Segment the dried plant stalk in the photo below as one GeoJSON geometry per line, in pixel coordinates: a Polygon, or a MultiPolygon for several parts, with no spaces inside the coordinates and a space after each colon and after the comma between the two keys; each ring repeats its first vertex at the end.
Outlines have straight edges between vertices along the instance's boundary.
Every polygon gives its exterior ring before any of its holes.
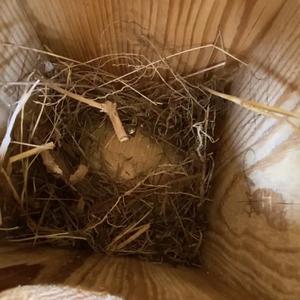
{"type": "Polygon", "coordinates": [[[20,204],[21,206],[21,199],[12,182],[10,177],[9,176],[3,168],[1,168],[1,172],[3,175],[9,187],[10,188],[15,199],[19,206],[20,204]]]}
{"type": "Polygon", "coordinates": [[[15,155],[10,157],[8,161],[8,167],[7,165],[8,174],[12,173],[11,172],[12,164],[18,161],[40,153],[47,150],[53,150],[55,145],[54,144],[53,142],[49,142],[49,143],[42,145],[37,146],[34,148],[15,155]]]}
{"type": "Polygon", "coordinates": [[[279,107],[272,106],[257,102],[258,101],[252,100],[242,99],[242,98],[227,94],[219,92],[207,87],[202,85],[201,88],[202,88],[212,94],[219,97],[239,105],[244,108],[255,112],[269,117],[273,117],[273,115],[276,119],[278,116],[285,116],[300,119],[300,114],[292,112],[287,111],[279,107]]]}
{"type": "Polygon", "coordinates": [[[92,107],[97,108],[101,111],[105,112],[109,117],[115,130],[115,132],[121,143],[122,142],[127,141],[128,137],[120,119],[116,108],[117,107],[116,103],[113,103],[109,101],[107,101],[104,103],[99,103],[91,99],[88,99],[80,95],[71,92],[57,86],[53,84],[48,84],[48,86],[57,91],[65,95],[69,96],[69,97],[78,101],[86,104],[92,107]]]}
{"type": "Polygon", "coordinates": [[[76,184],[80,182],[84,179],[88,172],[88,167],[86,165],[82,164],[80,164],[75,172],[70,176],[69,180],[71,184],[76,184]]]}
{"type": "Polygon", "coordinates": [[[42,160],[48,172],[57,175],[63,175],[63,171],[59,165],[58,165],[53,156],[50,152],[51,151],[45,151],[41,153],[42,160]]]}
{"type": "Polygon", "coordinates": [[[116,251],[120,251],[121,250],[138,238],[139,236],[143,234],[150,229],[150,224],[146,224],[144,225],[143,225],[138,228],[137,229],[135,233],[133,234],[127,239],[121,243],[115,246],[111,249],[112,252],[116,251]]]}

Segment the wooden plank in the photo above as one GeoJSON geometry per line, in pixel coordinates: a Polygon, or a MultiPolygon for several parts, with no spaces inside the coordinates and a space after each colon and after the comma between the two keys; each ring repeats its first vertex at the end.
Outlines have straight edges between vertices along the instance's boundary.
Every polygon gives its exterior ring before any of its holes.
{"type": "MultiPolygon", "coordinates": [[[[51,0],[47,1],[29,0],[20,1],[20,5],[32,23],[43,44],[50,46],[53,51],[78,59],[87,60],[106,53],[123,52],[141,53],[152,59],[158,59],[157,54],[145,37],[149,39],[161,53],[165,55],[194,46],[214,42],[217,35],[221,30],[224,41],[225,47],[234,54],[246,54],[264,33],[273,17],[277,14],[285,0],[275,0],[271,2],[266,0],[255,1],[239,0],[229,1],[223,0],[187,1],[177,0],[171,1],[149,0],[127,0],[126,5],[121,1],[117,0],[107,1],[103,0],[99,1],[90,0],[70,1],[51,0]]],[[[196,71],[207,65],[210,56],[211,48],[202,51],[186,54],[171,61],[171,65],[185,72],[196,71]]]]}
{"type": "Polygon", "coordinates": [[[61,250],[46,248],[35,248],[16,245],[0,246],[0,291],[20,285],[29,284],[61,284],[93,291],[105,291],[111,294],[120,296],[127,300],[153,299],[158,300],[179,300],[183,299],[198,300],[226,300],[239,299],[240,294],[228,291],[227,287],[215,284],[202,272],[196,269],[190,269],[182,267],[174,267],[167,265],[149,263],[129,258],[111,257],[75,250],[61,250]]]}
{"type": "MultiPolygon", "coordinates": [[[[232,93],[247,98],[255,98],[265,103],[281,105],[286,108],[297,110],[299,105],[300,61],[300,1],[290,0],[257,1],[241,0],[173,1],[149,0],[107,1],[82,0],[74,1],[49,0],[45,1],[36,0],[18,1],[1,1],[1,39],[24,44],[38,43],[32,24],[41,41],[59,53],[83,60],[89,59],[104,53],[133,51],[146,54],[152,59],[157,59],[157,55],[141,37],[146,34],[162,53],[168,54],[197,45],[213,42],[219,30],[222,31],[225,47],[232,53],[243,57],[251,63],[250,69],[239,72],[232,86],[232,93]]],[[[230,112],[222,124],[216,162],[216,175],[214,185],[214,201],[210,217],[211,229],[206,238],[204,257],[209,270],[238,291],[246,290],[259,299],[272,299],[295,300],[300,298],[300,260],[299,175],[300,156],[298,131],[283,122],[267,119],[232,106],[230,112]]],[[[122,272],[131,280],[129,284],[132,290],[136,282],[141,286],[132,297],[143,297],[145,290],[150,299],[157,295],[163,299],[199,297],[207,283],[206,278],[202,283],[190,284],[196,280],[160,266],[144,267],[144,263],[127,260],[115,260],[95,258],[82,259],[83,265],[78,263],[86,272],[81,279],[73,275],[84,271],[71,272],[67,277],[58,265],[69,264],[63,260],[70,255],[60,251],[55,255],[44,250],[45,255],[39,256],[44,265],[51,256],[53,264],[47,264],[47,271],[40,271],[38,266],[32,271],[34,279],[27,278],[27,282],[46,282],[50,280],[82,284],[95,289],[101,281],[115,292],[132,293],[124,283],[122,272]],[[129,264],[135,265],[134,272],[130,271],[129,264]],[[90,276],[89,266],[93,272],[90,276]]],[[[170,64],[182,72],[192,72],[202,68],[209,60],[210,50],[190,53],[176,59],[170,64]]],[[[1,74],[6,81],[16,77],[22,65],[23,57],[11,50],[2,54],[1,65],[6,65],[1,74]]],[[[17,250],[11,249],[19,256],[12,255],[8,266],[26,264],[31,251],[27,250],[25,258],[17,250]]],[[[11,270],[11,280],[20,281],[18,276],[25,280],[19,266],[11,270]]],[[[214,295],[210,290],[206,299],[220,299],[214,295]]],[[[76,261],[74,251],[69,260],[76,261]]],[[[201,281],[202,275],[197,273],[196,279],[201,281]]],[[[76,263],[70,263],[74,270],[76,263]]]]}
{"type": "MultiPolygon", "coordinates": [[[[19,7],[15,0],[12,1],[4,0],[0,2],[0,42],[11,42],[21,44],[26,44],[33,47],[39,47],[40,44],[34,29],[24,13],[19,7]]],[[[16,53],[17,49],[2,47],[0,43],[0,81],[14,81],[31,71],[37,56],[32,53],[16,53]]],[[[10,111],[10,107],[18,98],[20,94],[18,94],[16,89],[4,87],[1,84],[0,89],[0,137],[2,137],[4,124],[5,124],[10,111]]]]}
{"type": "MultiPolygon", "coordinates": [[[[284,121],[271,120],[240,109],[232,107],[219,133],[221,138],[216,161],[216,176],[214,184],[214,202],[210,217],[211,229],[207,235],[204,250],[204,258],[209,269],[217,274],[228,274],[223,279],[230,285],[250,291],[256,299],[296,300],[300,298],[300,204],[299,200],[300,188],[300,149],[299,145],[300,139],[299,130],[289,125],[284,121]]],[[[248,60],[252,63],[250,69],[241,71],[237,76],[232,87],[232,93],[247,98],[255,98],[264,103],[279,105],[294,111],[299,111],[300,97],[299,93],[300,73],[300,3],[295,1],[286,1],[280,12],[248,54],[248,60]]]]}

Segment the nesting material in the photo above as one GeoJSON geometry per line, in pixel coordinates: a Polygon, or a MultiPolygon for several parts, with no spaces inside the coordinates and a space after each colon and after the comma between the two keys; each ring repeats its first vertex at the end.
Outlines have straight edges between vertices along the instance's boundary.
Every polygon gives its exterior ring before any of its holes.
{"type": "Polygon", "coordinates": [[[94,170],[99,170],[104,169],[110,177],[117,181],[121,181],[125,183],[135,182],[153,170],[157,169],[160,165],[167,164],[175,164],[179,162],[179,158],[176,157],[176,152],[173,148],[166,144],[158,141],[146,135],[138,126],[132,132],[131,137],[127,142],[123,143],[119,140],[110,124],[107,124],[97,129],[92,133],[93,137],[93,142],[87,145],[85,151],[90,156],[90,164],[94,170]]]}
{"type": "MultiPolygon", "coordinates": [[[[32,83],[19,83],[28,85],[21,99],[28,101],[20,114],[20,108],[13,116],[17,117],[11,141],[5,142],[0,175],[3,195],[1,205],[1,227],[6,239],[16,242],[50,243],[61,246],[84,247],[88,246],[94,250],[112,254],[134,255],[151,260],[197,265],[201,264],[200,249],[206,227],[205,207],[209,197],[209,190],[213,167],[213,157],[209,147],[214,140],[214,128],[219,106],[223,102],[214,96],[226,98],[226,94],[215,91],[217,81],[207,73],[203,76],[198,75],[224,66],[225,61],[185,76],[178,75],[169,65],[167,59],[180,55],[176,54],[151,62],[141,55],[133,54],[111,54],[83,63],[41,50],[41,61],[52,67],[42,71],[38,65],[31,77],[32,83]]],[[[192,51],[215,46],[211,45],[195,48],[184,52],[192,51]]],[[[222,53],[234,58],[224,50],[216,47],[222,53]]],[[[253,107],[257,104],[245,102],[253,107]]],[[[7,137],[11,138],[11,127],[7,137]]]]}

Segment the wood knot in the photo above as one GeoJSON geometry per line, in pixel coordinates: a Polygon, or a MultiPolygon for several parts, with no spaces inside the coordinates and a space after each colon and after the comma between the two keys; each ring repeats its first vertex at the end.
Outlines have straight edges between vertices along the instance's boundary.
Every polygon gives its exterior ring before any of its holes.
{"type": "Polygon", "coordinates": [[[274,228],[278,230],[287,230],[288,223],[286,217],[286,212],[285,203],[283,198],[281,194],[276,192],[271,189],[267,188],[259,188],[252,193],[249,198],[249,204],[252,212],[256,213],[258,215],[264,215],[269,225],[274,228]]]}

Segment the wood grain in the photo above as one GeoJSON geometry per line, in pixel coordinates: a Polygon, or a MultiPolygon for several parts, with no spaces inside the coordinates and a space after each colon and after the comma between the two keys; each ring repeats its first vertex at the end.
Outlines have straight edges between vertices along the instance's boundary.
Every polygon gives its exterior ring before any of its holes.
{"type": "MultiPolygon", "coordinates": [[[[235,95],[257,100],[267,104],[275,104],[294,111],[299,110],[300,56],[300,4],[298,0],[129,0],[125,1],[117,0],[76,0],[71,1],[49,0],[5,1],[0,3],[1,40],[29,45],[42,43],[59,53],[76,59],[87,60],[106,53],[117,52],[131,52],[144,54],[151,60],[156,60],[158,56],[150,41],[160,53],[167,55],[190,47],[213,42],[221,30],[225,48],[251,64],[237,71],[230,92],[235,95]]],[[[300,207],[299,203],[300,185],[300,163],[299,130],[288,123],[292,121],[295,127],[300,125],[291,120],[280,121],[268,119],[229,104],[227,116],[220,120],[220,141],[217,146],[216,167],[213,189],[213,203],[210,215],[210,226],[203,251],[205,263],[211,273],[237,292],[247,291],[256,299],[272,299],[295,300],[300,298],[300,207]]],[[[10,255],[6,247],[2,251],[10,269],[2,271],[10,276],[10,281],[43,282],[53,281],[80,284],[95,289],[104,282],[104,287],[132,298],[167,299],[224,299],[210,288],[208,293],[204,292],[208,284],[201,274],[193,271],[185,271],[123,259],[87,257],[71,252],[43,250],[42,254],[37,249],[32,258],[27,258],[34,250],[26,250],[23,256],[17,248],[12,247],[10,255]],[[59,266],[66,257],[70,257],[70,267],[66,268],[67,276],[59,266]],[[23,276],[32,267],[33,280],[23,276]],[[124,278],[129,278],[127,287],[124,278]],[[51,258],[51,264],[45,262],[51,258]],[[38,260],[31,263],[26,260],[38,260]]],[[[170,61],[171,66],[183,73],[194,72],[211,63],[211,48],[195,52],[187,53],[170,61]]],[[[21,68],[25,52],[18,53],[11,49],[1,51],[2,78],[9,80],[15,79],[21,68]]],[[[216,61],[224,60],[224,55],[213,53],[216,61]]]]}
{"type": "MultiPolygon", "coordinates": [[[[3,47],[1,42],[8,42],[8,41],[19,44],[25,44],[34,47],[39,47],[40,44],[34,29],[23,11],[19,7],[16,0],[9,1],[5,0],[0,1],[0,74],[1,81],[14,81],[24,76],[31,70],[36,56],[32,53],[17,53],[16,49],[3,47]]],[[[0,88],[0,136],[1,136],[3,125],[8,116],[11,105],[17,100],[20,95],[17,88],[8,88],[1,85],[0,88]]]]}
{"type": "Polygon", "coordinates": [[[61,250],[46,248],[35,248],[16,245],[7,246],[1,245],[0,250],[0,291],[20,285],[29,284],[62,284],[94,291],[103,291],[120,296],[127,300],[153,299],[158,300],[182,300],[186,299],[193,300],[227,300],[239,299],[240,294],[229,292],[227,287],[216,284],[203,273],[196,269],[189,269],[182,267],[172,267],[168,265],[154,264],[127,258],[107,257],[82,251],[61,250]]]}
{"type": "MultiPolygon", "coordinates": [[[[103,0],[98,1],[90,0],[68,1],[52,0],[44,1],[34,0],[18,1],[31,22],[43,44],[47,45],[55,52],[81,60],[87,60],[107,53],[122,52],[142,53],[150,59],[157,59],[157,50],[165,55],[194,46],[214,42],[219,31],[221,31],[226,49],[230,50],[234,54],[245,56],[248,52],[269,27],[270,22],[278,12],[285,1],[281,0],[268,1],[264,0],[257,1],[237,0],[232,1],[222,0],[171,0],[127,0],[125,5],[124,1],[116,0],[109,1],[103,0]]],[[[171,65],[183,72],[195,71],[208,64],[211,53],[211,48],[201,51],[188,53],[172,60],[171,65]]]]}
{"type": "MultiPolygon", "coordinates": [[[[300,163],[299,131],[284,121],[268,119],[232,106],[219,134],[221,139],[218,146],[216,177],[214,184],[214,202],[211,212],[211,229],[207,235],[204,250],[204,259],[210,270],[220,275],[226,272],[227,276],[223,278],[230,286],[247,290],[257,299],[268,299],[295,300],[300,298],[300,209],[299,203],[300,185],[299,167],[300,163]]],[[[300,59],[300,6],[298,1],[286,1],[270,25],[248,54],[248,59],[251,63],[250,68],[242,69],[236,77],[232,86],[232,93],[247,98],[255,98],[264,103],[277,105],[295,111],[299,111],[300,98],[299,91],[300,71],[299,67],[300,59]]]]}

